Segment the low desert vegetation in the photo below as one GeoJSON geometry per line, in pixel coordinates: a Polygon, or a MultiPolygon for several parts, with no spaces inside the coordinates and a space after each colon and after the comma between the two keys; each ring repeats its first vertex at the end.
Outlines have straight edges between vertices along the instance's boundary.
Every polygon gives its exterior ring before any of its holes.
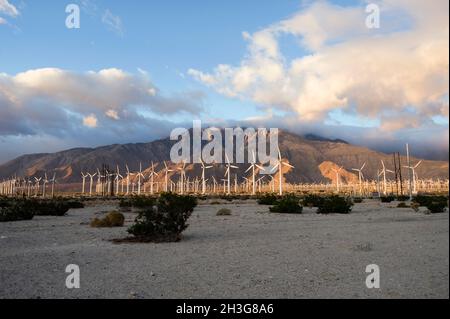
{"type": "Polygon", "coordinates": [[[444,196],[421,195],[417,195],[417,196],[413,198],[413,203],[417,204],[415,205],[426,207],[429,211],[429,212],[434,214],[437,213],[443,213],[448,206],[448,197],[444,196]]]}
{"type": "Polygon", "coordinates": [[[355,198],[353,198],[353,203],[363,203],[363,198],[357,197],[355,198]]]}
{"type": "Polygon", "coordinates": [[[71,201],[60,198],[50,199],[37,199],[15,198],[4,198],[0,200],[0,221],[6,222],[7,221],[14,221],[29,220],[36,216],[64,216],[68,210],[74,207],[78,207],[81,205],[76,201],[71,201]]]}
{"type": "Polygon", "coordinates": [[[310,194],[303,197],[301,203],[302,201],[303,206],[309,207],[311,208],[315,207],[319,207],[323,201],[324,197],[324,196],[314,194],[310,194]]]}
{"type": "Polygon", "coordinates": [[[125,218],[123,214],[119,212],[115,211],[107,213],[105,217],[100,219],[99,218],[95,218],[95,219],[91,221],[90,226],[93,227],[97,228],[114,227],[122,227],[124,224],[125,218]]]}
{"type": "Polygon", "coordinates": [[[397,208],[409,208],[412,206],[408,206],[405,202],[400,202],[397,206],[397,208]]]}
{"type": "Polygon", "coordinates": [[[268,193],[270,194],[265,194],[261,196],[257,199],[258,204],[261,205],[275,205],[280,198],[280,197],[272,193],[268,193]]]}
{"type": "Polygon", "coordinates": [[[271,212],[275,213],[290,214],[300,214],[303,212],[303,208],[300,204],[300,203],[299,199],[295,196],[291,195],[287,195],[276,201],[275,205],[269,208],[271,212]]]}
{"type": "Polygon", "coordinates": [[[395,200],[395,196],[389,195],[385,196],[380,197],[381,202],[384,203],[390,203],[395,200]]]}
{"type": "Polygon", "coordinates": [[[230,209],[226,208],[221,208],[223,209],[219,209],[216,214],[218,216],[228,216],[232,215],[232,211],[230,209]]]}
{"type": "Polygon", "coordinates": [[[192,196],[184,196],[171,193],[164,193],[158,198],[148,202],[148,206],[140,210],[134,224],[128,229],[128,233],[135,236],[124,240],[115,241],[118,242],[124,241],[139,242],[175,242],[180,240],[182,232],[188,227],[187,222],[197,204],[197,199],[192,196]]]}
{"type": "Polygon", "coordinates": [[[342,197],[335,195],[336,196],[323,197],[318,206],[317,214],[348,214],[351,212],[353,204],[352,200],[350,198],[342,197]]]}
{"type": "Polygon", "coordinates": [[[121,208],[146,208],[151,207],[154,205],[155,201],[155,197],[139,196],[135,196],[125,199],[121,199],[119,206],[121,208]]]}

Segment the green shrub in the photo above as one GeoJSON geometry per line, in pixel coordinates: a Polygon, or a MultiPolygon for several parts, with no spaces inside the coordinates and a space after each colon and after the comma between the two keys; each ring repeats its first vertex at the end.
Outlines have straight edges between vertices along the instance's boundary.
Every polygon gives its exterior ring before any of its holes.
{"type": "Polygon", "coordinates": [[[312,208],[313,207],[319,207],[321,204],[323,200],[323,196],[321,196],[313,194],[309,194],[302,199],[302,203],[304,207],[305,206],[312,208]]]}
{"type": "Polygon", "coordinates": [[[273,194],[266,194],[261,196],[260,196],[257,201],[259,205],[275,205],[277,202],[279,198],[277,195],[273,194]]]}
{"type": "Polygon", "coordinates": [[[404,202],[400,202],[397,206],[397,208],[410,208],[410,206],[409,206],[404,202]]]}
{"type": "Polygon", "coordinates": [[[445,212],[445,208],[447,207],[447,203],[439,202],[433,202],[427,205],[427,209],[432,213],[434,214],[438,213],[442,213],[445,212]]]}
{"type": "Polygon", "coordinates": [[[156,203],[156,207],[148,207],[141,211],[136,219],[134,224],[127,230],[130,234],[134,235],[137,240],[145,242],[172,242],[181,240],[181,234],[188,226],[186,223],[197,203],[196,197],[190,196],[183,196],[170,193],[163,193],[158,199],[156,203]]]}
{"type": "Polygon", "coordinates": [[[99,228],[104,227],[122,227],[124,223],[125,219],[124,215],[118,212],[114,211],[113,212],[109,212],[103,219],[95,218],[95,219],[91,221],[90,226],[99,228]]]}
{"type": "Polygon", "coordinates": [[[36,200],[31,203],[33,212],[37,216],[64,216],[70,208],[70,206],[67,201],[59,200],[36,200]]]}
{"type": "Polygon", "coordinates": [[[355,203],[362,203],[363,201],[363,199],[361,198],[354,198],[353,201],[355,203]]]}
{"type": "Polygon", "coordinates": [[[445,196],[438,196],[422,195],[418,195],[413,198],[413,201],[421,206],[427,207],[429,205],[433,203],[441,203],[446,205],[447,206],[449,205],[447,204],[448,198],[445,196]]]}
{"type": "Polygon", "coordinates": [[[32,210],[28,209],[25,207],[23,207],[23,204],[18,203],[13,205],[0,207],[0,222],[9,222],[14,221],[31,220],[34,216],[34,214],[32,210]]]}
{"type": "Polygon", "coordinates": [[[391,195],[387,196],[382,196],[380,199],[382,203],[390,203],[395,200],[395,197],[391,195]]]}
{"type": "Polygon", "coordinates": [[[228,216],[232,215],[232,214],[231,210],[226,208],[223,208],[219,210],[218,211],[216,214],[218,216],[228,216]]]}
{"type": "Polygon", "coordinates": [[[350,213],[352,209],[353,203],[350,198],[341,197],[336,195],[335,196],[325,197],[323,198],[318,207],[317,213],[320,214],[328,214],[332,213],[341,214],[348,214],[350,213]]]}
{"type": "Polygon", "coordinates": [[[121,199],[120,204],[119,202],[119,207],[124,208],[131,208],[129,207],[138,208],[146,208],[153,207],[155,204],[155,198],[153,197],[139,196],[135,196],[125,199],[121,199]]]}
{"type": "Polygon", "coordinates": [[[299,200],[296,196],[288,195],[278,200],[274,206],[269,208],[271,212],[277,213],[290,214],[301,214],[303,210],[303,207],[299,204],[299,200]]]}
{"type": "Polygon", "coordinates": [[[397,201],[404,202],[409,200],[409,196],[401,195],[397,196],[397,201]]]}
{"type": "Polygon", "coordinates": [[[69,200],[67,203],[70,209],[81,209],[85,207],[84,203],[80,201],[76,200],[69,200]]]}

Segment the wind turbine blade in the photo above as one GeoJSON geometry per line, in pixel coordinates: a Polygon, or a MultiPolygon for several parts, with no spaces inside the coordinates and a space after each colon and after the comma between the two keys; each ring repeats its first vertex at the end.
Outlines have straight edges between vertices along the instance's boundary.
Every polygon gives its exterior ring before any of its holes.
{"type": "Polygon", "coordinates": [[[295,167],[288,163],[282,162],[282,164],[291,168],[295,168],[295,167]]]}
{"type": "Polygon", "coordinates": [[[257,164],[254,165],[261,170],[265,171],[265,168],[257,164]]]}
{"type": "Polygon", "coordinates": [[[419,163],[417,163],[414,167],[414,169],[418,167],[422,162],[423,161],[419,161],[419,163]]]}
{"type": "Polygon", "coordinates": [[[366,165],[366,161],[361,168],[360,170],[362,171],[366,165]]]}
{"type": "Polygon", "coordinates": [[[244,172],[246,173],[250,171],[252,169],[253,165],[252,165],[244,172]]]}

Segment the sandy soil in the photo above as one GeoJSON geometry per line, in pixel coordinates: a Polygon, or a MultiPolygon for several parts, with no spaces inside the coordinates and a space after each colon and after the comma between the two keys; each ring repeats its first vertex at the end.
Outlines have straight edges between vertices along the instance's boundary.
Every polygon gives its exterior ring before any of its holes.
{"type": "MultiPolygon", "coordinates": [[[[71,211],[64,217],[35,217],[32,221],[0,223],[0,298],[423,298],[449,298],[449,213],[430,215],[408,209],[392,208],[396,205],[370,201],[356,205],[352,214],[320,216],[307,207],[303,215],[282,215],[269,213],[267,206],[258,206],[252,201],[238,203],[198,206],[190,219],[190,227],[186,230],[183,242],[167,244],[113,244],[108,240],[127,236],[126,227],[113,229],[92,229],[87,223],[100,212],[116,208],[112,206],[97,206],[71,211]],[[65,286],[67,264],[78,264],[81,271],[81,288],[69,290],[65,286]],[[378,264],[381,272],[381,289],[367,289],[365,268],[368,264],[378,264]],[[233,216],[219,217],[214,214],[223,206],[233,210],[233,216]]],[[[127,212],[127,225],[131,224],[135,215],[127,212]]]]}

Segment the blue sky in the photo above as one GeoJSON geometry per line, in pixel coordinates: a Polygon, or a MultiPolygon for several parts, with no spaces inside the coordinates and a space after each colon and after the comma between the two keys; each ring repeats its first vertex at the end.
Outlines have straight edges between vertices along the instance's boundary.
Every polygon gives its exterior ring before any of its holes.
{"type": "MultiPolygon", "coordinates": [[[[253,0],[215,1],[200,0],[186,1],[108,1],[102,0],[54,1],[0,0],[0,79],[0,116],[5,117],[0,130],[1,162],[24,153],[55,150],[78,146],[94,146],[118,142],[141,142],[165,135],[169,127],[198,118],[208,122],[247,121],[273,126],[277,125],[301,133],[307,130],[349,139],[360,133],[364,138],[360,143],[388,150],[415,134],[419,140],[424,136],[443,139],[430,146],[429,154],[449,153],[443,146],[448,139],[448,91],[434,86],[420,96],[412,93],[393,97],[401,90],[415,91],[414,83],[406,87],[400,85],[387,96],[380,97],[383,81],[373,84],[366,80],[343,87],[337,84],[344,79],[353,83],[361,72],[356,70],[339,78],[320,83],[333,69],[348,68],[355,61],[333,61],[325,57],[348,53],[372,36],[388,43],[392,37],[399,37],[408,46],[411,33],[424,34],[420,21],[412,21],[415,9],[420,15],[423,10],[418,3],[405,8],[403,0],[377,1],[385,13],[384,28],[369,34],[365,28],[357,29],[363,24],[365,1],[302,1],[296,0],[268,1],[253,0]],[[81,82],[89,71],[97,72],[113,69],[129,74],[138,91],[151,87],[158,92],[153,100],[143,98],[127,100],[129,92],[117,96],[124,105],[116,105],[111,109],[101,103],[115,103],[106,99],[100,102],[94,99],[97,94],[107,95],[113,84],[100,92],[76,86],[67,88],[64,98],[56,92],[48,92],[57,87],[64,91],[65,87],[57,86],[47,87],[47,83],[74,78],[81,82]],[[70,3],[78,4],[81,9],[81,29],[67,29],[65,6],[70,3]],[[266,75],[257,72],[273,62],[276,68],[282,68],[283,90],[288,98],[280,94],[280,81],[268,82],[266,75]],[[311,70],[320,70],[315,79],[309,79],[310,72],[302,74],[309,56],[313,59],[324,57],[311,70]],[[117,135],[97,134],[95,140],[91,138],[96,129],[112,127],[117,135]],[[239,83],[242,71],[250,71],[252,82],[239,83]],[[61,78],[43,71],[49,67],[65,73],[61,78]],[[267,51],[274,41],[280,53],[273,57],[267,51]],[[31,111],[20,113],[16,100],[24,103],[31,111]],[[403,126],[393,122],[390,117],[411,120],[403,126]],[[90,99],[72,98],[73,91],[89,95],[90,99]],[[54,121],[62,124],[49,124],[45,114],[53,113],[54,121]],[[229,66],[227,75],[218,70],[221,65],[229,66]],[[321,86],[320,99],[315,96],[317,82],[321,86]],[[39,70],[32,75],[17,76],[31,70],[39,70]],[[20,126],[9,124],[16,119],[23,122],[20,126]],[[180,109],[165,112],[165,106],[180,109]],[[135,127],[128,135],[123,133],[131,126],[135,127]],[[328,88],[337,90],[326,97],[328,88]],[[376,102],[368,101],[373,92],[376,102]],[[295,61],[301,66],[300,71],[294,67],[295,61]],[[18,11],[15,15],[11,10],[11,5],[18,11]]],[[[413,83],[448,82],[448,70],[422,70],[425,75],[413,83]]],[[[423,20],[441,21],[448,34],[448,16],[434,17],[449,4],[438,0],[436,7],[423,20]]],[[[389,69],[388,58],[377,56],[380,69],[389,69]]],[[[106,76],[116,76],[117,72],[108,72],[90,80],[104,82],[106,76]]],[[[402,53],[403,48],[396,46],[386,53],[394,57],[402,53]]],[[[387,71],[379,75],[391,81],[395,77],[387,71]]],[[[405,64],[398,74],[410,68],[405,64]]]]}

